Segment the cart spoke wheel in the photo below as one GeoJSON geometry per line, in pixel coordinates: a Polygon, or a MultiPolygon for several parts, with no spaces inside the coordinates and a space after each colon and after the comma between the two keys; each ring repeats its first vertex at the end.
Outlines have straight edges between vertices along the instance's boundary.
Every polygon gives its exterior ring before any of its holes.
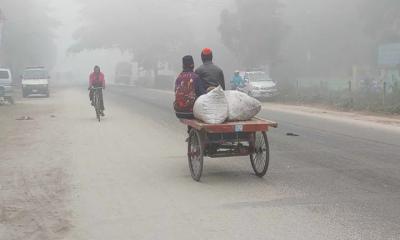
{"type": "Polygon", "coordinates": [[[254,134],[254,153],[250,155],[250,158],[253,169],[255,173],[258,177],[264,177],[268,170],[269,164],[269,145],[267,136],[265,132],[258,132],[254,134]]]}
{"type": "Polygon", "coordinates": [[[190,132],[189,136],[188,147],[188,157],[189,165],[192,177],[195,181],[200,181],[202,175],[203,167],[203,160],[204,156],[203,151],[203,141],[200,133],[196,130],[192,129],[190,132]]]}

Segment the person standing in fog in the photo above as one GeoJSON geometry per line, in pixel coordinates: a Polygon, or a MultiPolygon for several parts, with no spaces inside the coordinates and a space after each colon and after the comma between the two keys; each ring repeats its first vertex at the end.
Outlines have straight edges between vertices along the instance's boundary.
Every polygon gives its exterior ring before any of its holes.
{"type": "Polygon", "coordinates": [[[202,50],[201,56],[203,63],[200,67],[196,69],[195,73],[199,76],[203,83],[207,91],[211,91],[211,90],[220,86],[225,90],[225,80],[223,70],[213,63],[213,53],[211,49],[207,48],[206,48],[202,50]]]}

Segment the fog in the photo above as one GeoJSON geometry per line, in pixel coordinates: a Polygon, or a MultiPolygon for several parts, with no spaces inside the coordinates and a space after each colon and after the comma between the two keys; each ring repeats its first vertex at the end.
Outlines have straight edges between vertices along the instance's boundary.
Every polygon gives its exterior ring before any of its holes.
{"type": "Polygon", "coordinates": [[[135,240],[147,239],[266,240],[352,239],[357,240],[400,239],[400,0],[45,0],[0,0],[0,240],[135,240]]]}
{"type": "MultiPolygon", "coordinates": [[[[112,83],[115,66],[119,62],[132,62],[137,70],[135,78],[151,78],[151,85],[157,84],[158,75],[167,75],[171,80],[181,69],[181,57],[188,54],[195,56],[197,66],[201,64],[200,55],[201,48],[210,47],[215,53],[215,62],[224,69],[229,79],[235,70],[265,69],[280,86],[286,95],[293,96],[293,89],[302,86],[327,86],[329,91],[339,90],[369,88],[371,84],[379,85],[381,89],[385,80],[389,87],[388,92],[395,92],[398,81],[397,61],[390,66],[379,65],[378,59],[379,47],[389,43],[399,42],[398,15],[399,4],[388,0],[377,3],[371,0],[307,0],[303,1],[289,0],[251,0],[187,1],[159,0],[121,0],[100,2],[89,0],[72,1],[62,0],[2,0],[0,6],[5,17],[2,46],[2,63],[17,72],[29,65],[45,65],[60,75],[67,72],[74,75],[75,81],[86,81],[87,75],[95,64],[101,65],[112,83]],[[371,77],[374,83],[363,83],[371,77]]],[[[301,89],[305,99],[310,100],[310,95],[301,89]]]]}

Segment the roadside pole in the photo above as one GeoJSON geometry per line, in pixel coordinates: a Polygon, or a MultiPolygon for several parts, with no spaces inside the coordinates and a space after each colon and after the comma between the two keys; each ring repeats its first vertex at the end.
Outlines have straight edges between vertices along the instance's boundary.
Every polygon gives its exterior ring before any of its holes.
{"type": "Polygon", "coordinates": [[[387,85],[386,81],[384,81],[383,84],[383,95],[382,102],[384,109],[385,107],[386,97],[387,85]]]}
{"type": "Polygon", "coordinates": [[[298,79],[296,79],[296,92],[297,104],[301,103],[300,102],[300,80],[298,79]]]}
{"type": "Polygon", "coordinates": [[[353,108],[354,104],[353,90],[352,81],[353,80],[349,80],[348,83],[348,88],[350,100],[351,108],[353,108]]]}
{"type": "MultiPolygon", "coordinates": [[[[4,17],[2,9],[0,7],[0,49],[2,45],[3,31],[4,21],[4,17]]],[[[1,61],[2,56],[1,55],[1,50],[0,53],[0,63],[1,61]]]]}

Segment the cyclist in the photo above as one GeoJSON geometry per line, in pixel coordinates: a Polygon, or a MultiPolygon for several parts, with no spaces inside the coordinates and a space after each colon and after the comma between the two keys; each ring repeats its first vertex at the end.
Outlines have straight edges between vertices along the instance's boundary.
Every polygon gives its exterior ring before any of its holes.
{"type": "Polygon", "coordinates": [[[100,90],[100,107],[101,113],[99,113],[103,116],[105,115],[104,112],[105,108],[104,107],[103,93],[102,90],[105,89],[105,77],[101,70],[99,66],[95,66],[94,68],[94,72],[90,74],[89,81],[89,91],[90,91],[89,95],[92,106],[94,105],[93,100],[94,93],[94,89],[92,88],[103,88],[100,90]]]}
{"type": "Polygon", "coordinates": [[[242,77],[241,75],[240,77],[240,71],[238,70],[236,70],[233,77],[231,81],[231,86],[232,90],[238,90],[236,89],[244,87],[244,81],[242,77]]]}

